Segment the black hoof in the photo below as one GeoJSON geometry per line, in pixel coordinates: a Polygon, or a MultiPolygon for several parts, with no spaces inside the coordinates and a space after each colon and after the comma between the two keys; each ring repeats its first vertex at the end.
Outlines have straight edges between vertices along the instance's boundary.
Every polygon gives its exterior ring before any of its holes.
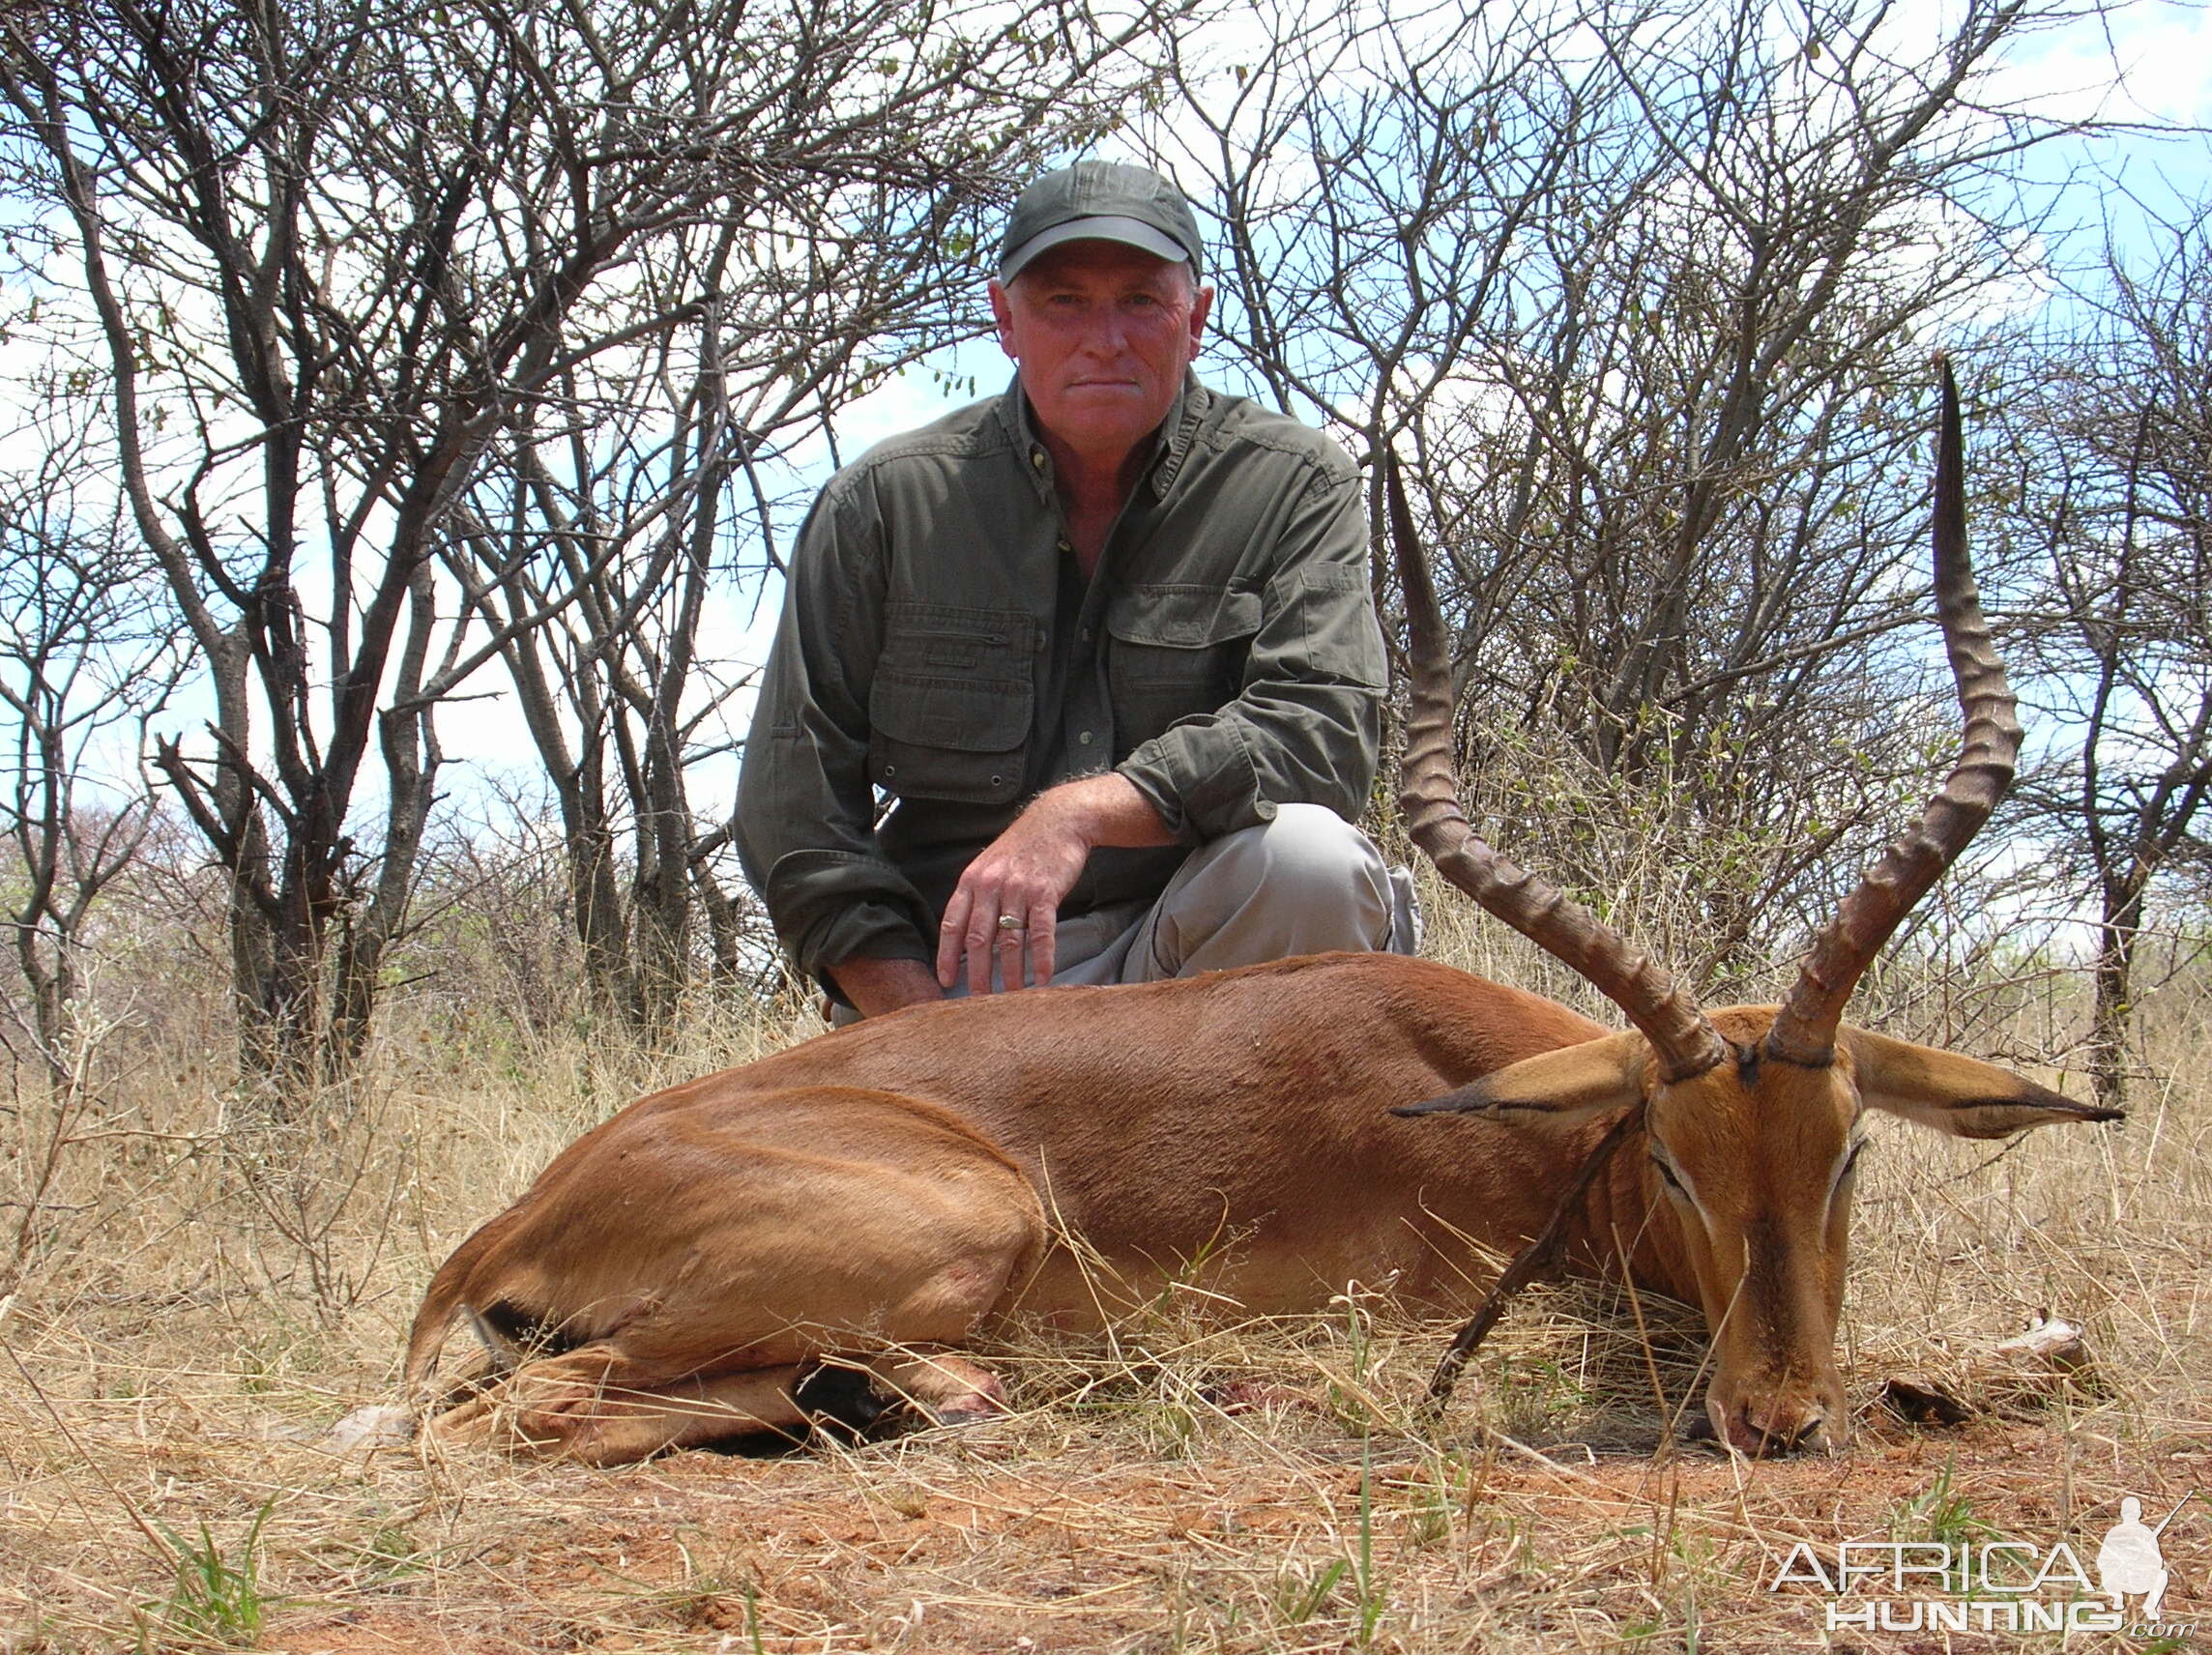
{"type": "Polygon", "coordinates": [[[859,1440],[890,1407],[873,1388],[872,1376],[866,1370],[828,1363],[815,1367],[796,1383],[793,1392],[794,1400],[819,1430],[845,1440],[859,1440]]]}

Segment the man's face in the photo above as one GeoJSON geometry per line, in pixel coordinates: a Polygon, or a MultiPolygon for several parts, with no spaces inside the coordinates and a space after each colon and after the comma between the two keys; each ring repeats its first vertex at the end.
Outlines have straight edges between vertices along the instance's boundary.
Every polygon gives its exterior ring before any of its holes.
{"type": "Polygon", "coordinates": [[[1117,463],[1164,421],[1199,346],[1212,290],[1194,287],[1190,269],[1116,242],[1084,240],[1054,247],[1027,266],[1008,288],[993,280],[989,292],[1003,348],[1017,362],[1022,386],[1045,431],[1080,453],[1117,463]]]}

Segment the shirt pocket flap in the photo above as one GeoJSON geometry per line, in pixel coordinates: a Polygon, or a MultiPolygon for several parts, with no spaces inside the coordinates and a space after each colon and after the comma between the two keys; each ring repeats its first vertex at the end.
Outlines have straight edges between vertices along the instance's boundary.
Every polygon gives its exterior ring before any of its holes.
{"type": "Polygon", "coordinates": [[[876,731],[890,741],[916,747],[984,753],[1007,753],[1021,746],[1029,737],[1033,711],[1031,685],[985,679],[943,677],[891,668],[879,668],[870,695],[870,719],[876,731]]]}
{"type": "Polygon", "coordinates": [[[1199,649],[1257,634],[1263,619],[1259,594],[1216,586],[1162,583],[1132,585],[1114,595],[1108,602],[1106,624],[1111,635],[1130,644],[1179,649],[1199,649]]]}

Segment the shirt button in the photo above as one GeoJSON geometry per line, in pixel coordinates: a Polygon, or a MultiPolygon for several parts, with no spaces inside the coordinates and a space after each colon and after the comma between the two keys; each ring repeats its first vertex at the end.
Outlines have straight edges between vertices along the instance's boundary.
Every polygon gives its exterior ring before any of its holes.
{"type": "Polygon", "coordinates": [[[1090,627],[1081,628],[1080,637],[1082,641],[1087,642],[1091,641],[1092,633],[1090,627]]]}
{"type": "Polygon", "coordinates": [[[1036,449],[1032,451],[1031,460],[1033,468],[1040,472],[1045,469],[1047,462],[1047,456],[1042,449],[1036,449]]]}
{"type": "Polygon", "coordinates": [[[1057,549],[1064,554],[1073,551],[1071,542],[1063,537],[1057,541],[1057,549]]]}
{"type": "Polygon", "coordinates": [[[1093,740],[1093,733],[1088,730],[1080,732],[1078,740],[1080,743],[1086,745],[1091,744],[1093,740]]]}

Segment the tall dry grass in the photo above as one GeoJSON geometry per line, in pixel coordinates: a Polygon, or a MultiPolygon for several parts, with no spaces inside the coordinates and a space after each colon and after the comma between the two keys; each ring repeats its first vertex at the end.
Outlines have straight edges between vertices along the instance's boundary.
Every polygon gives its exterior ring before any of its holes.
{"type": "MultiPolygon", "coordinates": [[[[700,999],[665,1050],[638,1051],[547,996],[544,965],[501,973],[542,942],[520,918],[497,931],[455,924],[422,982],[393,999],[364,1073],[297,1124],[276,1124],[225,1087],[220,995],[171,939],[119,961],[66,1111],[20,1077],[8,1098],[0,1392],[0,1651],[255,1646],[275,1650],[1464,1650],[2015,1647],[2009,1635],[1826,1634],[1817,1599],[1765,1587],[1793,1541],[1986,1534],[2094,1542],[2123,1493],[2162,1510],[2212,1476],[2212,1364],[2200,1325],[2211,1207],[2202,977],[2179,977],[2144,1007],[2147,1079],[2126,1129],[2043,1133],[2016,1146],[1961,1145],[1881,1121],[1860,1194],[1844,1356],[1859,1419],[1859,1445],[1840,1459],[1749,1465],[1670,1432],[1695,1411],[1703,1349],[1695,1317],[1591,1283],[1540,1288],[1513,1311],[1441,1420],[1420,1413],[1420,1389],[1448,1331],[1352,1299],[1318,1318],[1253,1322],[1174,1294],[1103,1341],[1021,1340],[995,1353],[1019,1411],[990,1428],[753,1459],[688,1454],[612,1473],[337,1444],[326,1433],[354,1405],[392,1397],[399,1339],[430,1269],[574,1135],[651,1086],[744,1060],[813,1031],[809,1009],[700,999]],[[1990,1347],[2045,1312],[2081,1325],[2095,1367],[2067,1383],[2020,1382],[1991,1364],[1990,1347]],[[1954,1429],[1908,1425],[1877,1406],[1883,1380],[1904,1373],[1940,1383],[1977,1411],[1954,1429]]],[[[1861,1020],[2025,1061],[2064,1052],[2083,1010],[2064,975],[1927,959],[1871,982],[1861,1020]]],[[[1432,889],[1429,953],[1587,1004],[1552,964],[1432,889]]],[[[2176,1617],[2212,1616],[2212,1505],[2187,1512],[2167,1534],[2176,1617]]]]}

